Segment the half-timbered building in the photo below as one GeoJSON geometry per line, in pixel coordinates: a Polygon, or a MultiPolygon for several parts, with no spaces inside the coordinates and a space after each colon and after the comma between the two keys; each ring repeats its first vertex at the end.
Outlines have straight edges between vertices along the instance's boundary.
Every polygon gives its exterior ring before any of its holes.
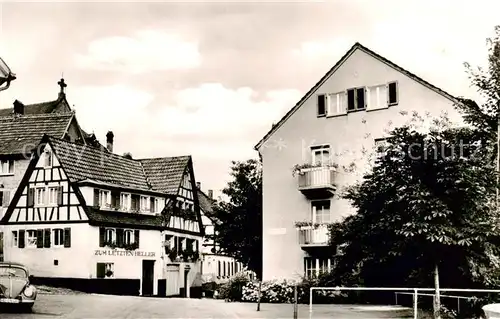
{"type": "MultiPolygon", "coordinates": [[[[12,108],[0,109],[0,219],[2,218],[9,204],[11,199],[23,176],[29,163],[32,151],[39,143],[44,134],[79,142],[83,144],[100,145],[95,136],[82,130],[76,118],[75,112],[71,110],[65,94],[66,84],[62,78],[58,83],[60,87],[57,99],[45,102],[30,104],[25,104],[18,100],[14,101],[12,108]]],[[[0,225],[0,262],[3,258],[3,233],[0,225]]]]}
{"type": "Polygon", "coordinates": [[[203,233],[198,197],[194,196],[195,182],[192,160],[190,156],[143,159],[132,159],[114,154],[104,149],[45,136],[33,155],[25,174],[2,220],[5,232],[5,259],[18,261],[27,265],[35,277],[35,282],[56,284],[92,292],[123,294],[173,296],[182,295],[189,297],[199,290],[192,286],[199,274],[199,248],[203,233]]]}

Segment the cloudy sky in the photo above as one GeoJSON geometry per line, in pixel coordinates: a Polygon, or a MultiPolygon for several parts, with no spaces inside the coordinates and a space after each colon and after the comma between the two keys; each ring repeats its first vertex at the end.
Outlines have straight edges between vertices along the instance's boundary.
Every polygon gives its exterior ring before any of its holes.
{"type": "Polygon", "coordinates": [[[29,104],[57,98],[59,80],[62,72],[68,85],[67,97],[84,129],[95,132],[103,142],[108,129],[115,133],[115,152],[121,154],[128,151],[135,157],[169,156],[191,154],[194,160],[196,177],[204,189],[222,189],[229,179],[230,161],[258,157],[253,147],[282,115],[357,41],[405,68],[453,94],[471,96],[472,92],[462,63],[467,61],[474,65],[483,63],[486,53],[486,38],[492,34],[500,6],[492,1],[375,1],[338,1],[323,3],[301,2],[256,2],[128,3],[55,2],[51,3],[1,2],[0,54],[18,77],[9,90],[0,94],[0,107],[10,107],[15,98],[29,104]]]}

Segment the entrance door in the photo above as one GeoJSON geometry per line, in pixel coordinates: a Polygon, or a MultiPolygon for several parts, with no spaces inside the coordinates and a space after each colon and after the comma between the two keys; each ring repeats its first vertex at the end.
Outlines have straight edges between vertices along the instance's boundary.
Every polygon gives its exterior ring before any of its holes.
{"type": "Polygon", "coordinates": [[[179,265],[172,264],[168,264],[170,265],[167,265],[167,291],[166,295],[169,296],[175,296],[179,295],[180,291],[179,286],[180,269],[179,265]]]}
{"type": "Polygon", "coordinates": [[[142,265],[142,296],[149,296],[153,295],[154,275],[154,266],[155,260],[143,260],[142,265]]]}

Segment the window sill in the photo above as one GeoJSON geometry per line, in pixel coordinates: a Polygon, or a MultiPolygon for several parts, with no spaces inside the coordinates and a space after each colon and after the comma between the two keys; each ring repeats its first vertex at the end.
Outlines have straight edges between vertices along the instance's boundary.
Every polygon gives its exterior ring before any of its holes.
{"type": "Polygon", "coordinates": [[[14,173],[0,173],[0,176],[13,176],[16,174],[14,173]]]}
{"type": "Polygon", "coordinates": [[[370,109],[366,109],[367,112],[373,112],[378,111],[385,110],[389,108],[389,106],[385,106],[387,107],[382,107],[370,109]]]}
{"type": "Polygon", "coordinates": [[[52,208],[59,207],[59,205],[57,204],[50,204],[46,205],[36,204],[32,206],[35,208],[52,208]]]}
{"type": "Polygon", "coordinates": [[[361,109],[349,110],[348,109],[347,114],[352,113],[362,112],[368,110],[365,108],[361,109]]]}
{"type": "Polygon", "coordinates": [[[346,113],[336,114],[327,115],[326,118],[331,118],[338,117],[347,116],[347,111],[346,113]]]}

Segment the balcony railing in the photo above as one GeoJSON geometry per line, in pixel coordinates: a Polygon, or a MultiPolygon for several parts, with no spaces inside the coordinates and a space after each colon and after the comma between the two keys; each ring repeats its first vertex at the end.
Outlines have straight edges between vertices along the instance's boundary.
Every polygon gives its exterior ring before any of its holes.
{"type": "Polygon", "coordinates": [[[299,245],[304,246],[327,246],[329,243],[329,231],[327,225],[318,225],[314,226],[313,225],[309,226],[302,226],[298,227],[299,237],[299,245]]]}
{"type": "Polygon", "coordinates": [[[336,170],[332,167],[314,167],[312,168],[306,168],[301,170],[298,175],[298,189],[306,196],[311,198],[332,196],[335,190],[335,185],[334,183],[336,170]]]}

